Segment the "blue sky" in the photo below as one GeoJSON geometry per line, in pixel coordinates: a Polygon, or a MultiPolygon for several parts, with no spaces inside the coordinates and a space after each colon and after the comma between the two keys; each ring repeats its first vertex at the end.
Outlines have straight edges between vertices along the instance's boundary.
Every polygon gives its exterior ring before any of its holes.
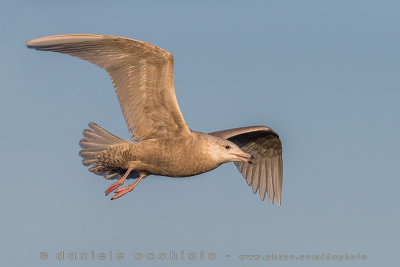
{"type": "Polygon", "coordinates": [[[269,264],[283,266],[333,266],[341,264],[365,266],[394,266],[400,242],[398,203],[399,130],[400,68],[399,2],[393,1],[254,1],[244,4],[238,1],[151,1],[144,2],[128,1],[2,1],[0,12],[1,54],[0,71],[2,86],[0,102],[2,191],[0,260],[4,266],[83,266],[244,266],[269,264]],[[78,154],[82,130],[91,120],[115,134],[128,139],[129,135],[110,81],[105,71],[87,62],[63,55],[25,49],[24,43],[32,38],[65,33],[89,33],[118,35],[149,42],[173,53],[175,60],[175,87],[179,104],[188,125],[194,130],[208,132],[222,129],[254,125],[267,125],[279,133],[283,143],[284,175],[282,207],[273,206],[255,196],[233,164],[226,164],[211,172],[185,179],[176,179],[154,176],[144,179],[130,194],[112,202],[103,192],[111,183],[86,171],[78,154]],[[272,255],[355,254],[367,255],[367,260],[351,261],[324,260],[314,261],[300,260],[247,262],[238,258],[242,254],[267,256],[272,255]],[[92,253],[107,253],[107,260],[69,260],[68,253],[92,253]],[[171,253],[185,253],[185,260],[158,259],[160,253],[171,253]],[[135,259],[136,253],[155,255],[156,259],[135,259]],[[109,252],[125,254],[123,260],[109,259],[109,252]],[[48,259],[40,260],[40,252],[47,252],[48,259]],[[65,254],[65,260],[55,258],[62,250],[65,254]],[[195,253],[196,260],[188,259],[188,253],[195,253]],[[205,259],[210,254],[217,255],[214,260],[205,259]],[[200,260],[201,250],[207,256],[200,260]]]}

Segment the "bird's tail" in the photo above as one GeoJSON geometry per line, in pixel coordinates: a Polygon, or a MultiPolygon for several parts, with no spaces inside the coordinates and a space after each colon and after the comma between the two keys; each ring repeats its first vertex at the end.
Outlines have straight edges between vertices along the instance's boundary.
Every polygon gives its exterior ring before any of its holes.
{"type": "Polygon", "coordinates": [[[120,172],[105,171],[99,163],[97,157],[100,153],[105,151],[114,145],[123,143],[127,143],[130,141],[125,140],[110,133],[105,130],[99,126],[95,123],[91,122],[88,125],[90,129],[84,129],[82,134],[84,138],[80,140],[79,144],[81,148],[79,155],[83,158],[82,161],[83,165],[88,166],[93,166],[88,170],[96,174],[101,175],[108,179],[118,178],[120,172]]]}

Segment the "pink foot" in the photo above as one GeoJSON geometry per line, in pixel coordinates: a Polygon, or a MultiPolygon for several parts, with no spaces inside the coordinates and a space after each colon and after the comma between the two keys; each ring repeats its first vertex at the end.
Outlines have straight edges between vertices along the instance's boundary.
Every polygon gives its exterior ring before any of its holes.
{"type": "Polygon", "coordinates": [[[125,187],[123,187],[115,191],[115,195],[110,199],[113,200],[114,200],[124,195],[133,190],[134,187],[133,184],[125,187]]]}
{"type": "Polygon", "coordinates": [[[112,192],[124,183],[125,182],[121,181],[123,179],[118,180],[118,181],[114,183],[106,189],[105,194],[106,195],[110,194],[112,192]]]}
{"type": "Polygon", "coordinates": [[[134,189],[136,185],[140,182],[141,179],[147,176],[148,175],[141,175],[134,183],[128,186],[124,187],[121,188],[115,191],[115,195],[110,199],[113,200],[114,200],[126,194],[134,189]]]}
{"type": "Polygon", "coordinates": [[[118,181],[114,183],[106,189],[105,194],[107,195],[123,184],[125,180],[128,176],[132,170],[132,168],[129,168],[126,172],[123,177],[118,180],[118,181]]]}

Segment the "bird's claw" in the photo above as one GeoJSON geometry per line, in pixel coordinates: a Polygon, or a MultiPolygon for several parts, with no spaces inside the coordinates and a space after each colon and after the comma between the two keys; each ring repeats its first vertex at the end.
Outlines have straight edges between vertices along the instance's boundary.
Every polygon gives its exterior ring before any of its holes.
{"type": "Polygon", "coordinates": [[[131,186],[127,186],[122,188],[121,188],[115,191],[115,195],[110,199],[113,200],[114,200],[124,195],[133,190],[133,187],[131,186]]]}
{"type": "MultiPolygon", "coordinates": [[[[140,182],[141,179],[147,176],[147,174],[142,174],[144,175],[140,175],[140,177],[132,184],[128,186],[123,187],[115,191],[115,195],[110,199],[113,200],[114,200],[126,194],[134,189],[136,185],[140,182]]],[[[117,181],[116,183],[118,183],[117,181]]]]}
{"type": "Polygon", "coordinates": [[[106,195],[110,194],[112,192],[124,183],[120,182],[120,180],[118,180],[118,181],[114,183],[106,189],[105,194],[106,195]]]}

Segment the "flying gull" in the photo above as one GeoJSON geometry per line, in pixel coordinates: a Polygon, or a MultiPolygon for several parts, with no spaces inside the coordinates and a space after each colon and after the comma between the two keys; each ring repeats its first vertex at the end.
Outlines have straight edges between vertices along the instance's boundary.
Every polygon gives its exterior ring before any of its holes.
{"type": "Polygon", "coordinates": [[[282,180],[282,146],[278,134],[268,127],[262,126],[245,127],[206,133],[192,131],[185,122],[177,102],[174,87],[174,62],[172,54],[149,43],[116,36],[85,34],[65,34],[34,39],[26,43],[27,47],[38,50],[58,52],[84,59],[106,70],[112,81],[126,122],[131,135],[132,141],[125,140],[110,133],[94,123],[89,123],[89,129],[83,130],[83,138],[80,142],[80,155],[84,166],[90,166],[89,171],[109,179],[118,180],[106,189],[106,194],[115,193],[111,199],[116,199],[131,191],[144,178],[152,174],[173,177],[188,177],[212,170],[224,163],[233,162],[251,187],[254,194],[258,191],[262,200],[268,195],[270,203],[274,204],[274,196],[279,206],[281,202],[282,180]],[[137,178],[133,184],[119,188],[127,178],[137,178]]]}

